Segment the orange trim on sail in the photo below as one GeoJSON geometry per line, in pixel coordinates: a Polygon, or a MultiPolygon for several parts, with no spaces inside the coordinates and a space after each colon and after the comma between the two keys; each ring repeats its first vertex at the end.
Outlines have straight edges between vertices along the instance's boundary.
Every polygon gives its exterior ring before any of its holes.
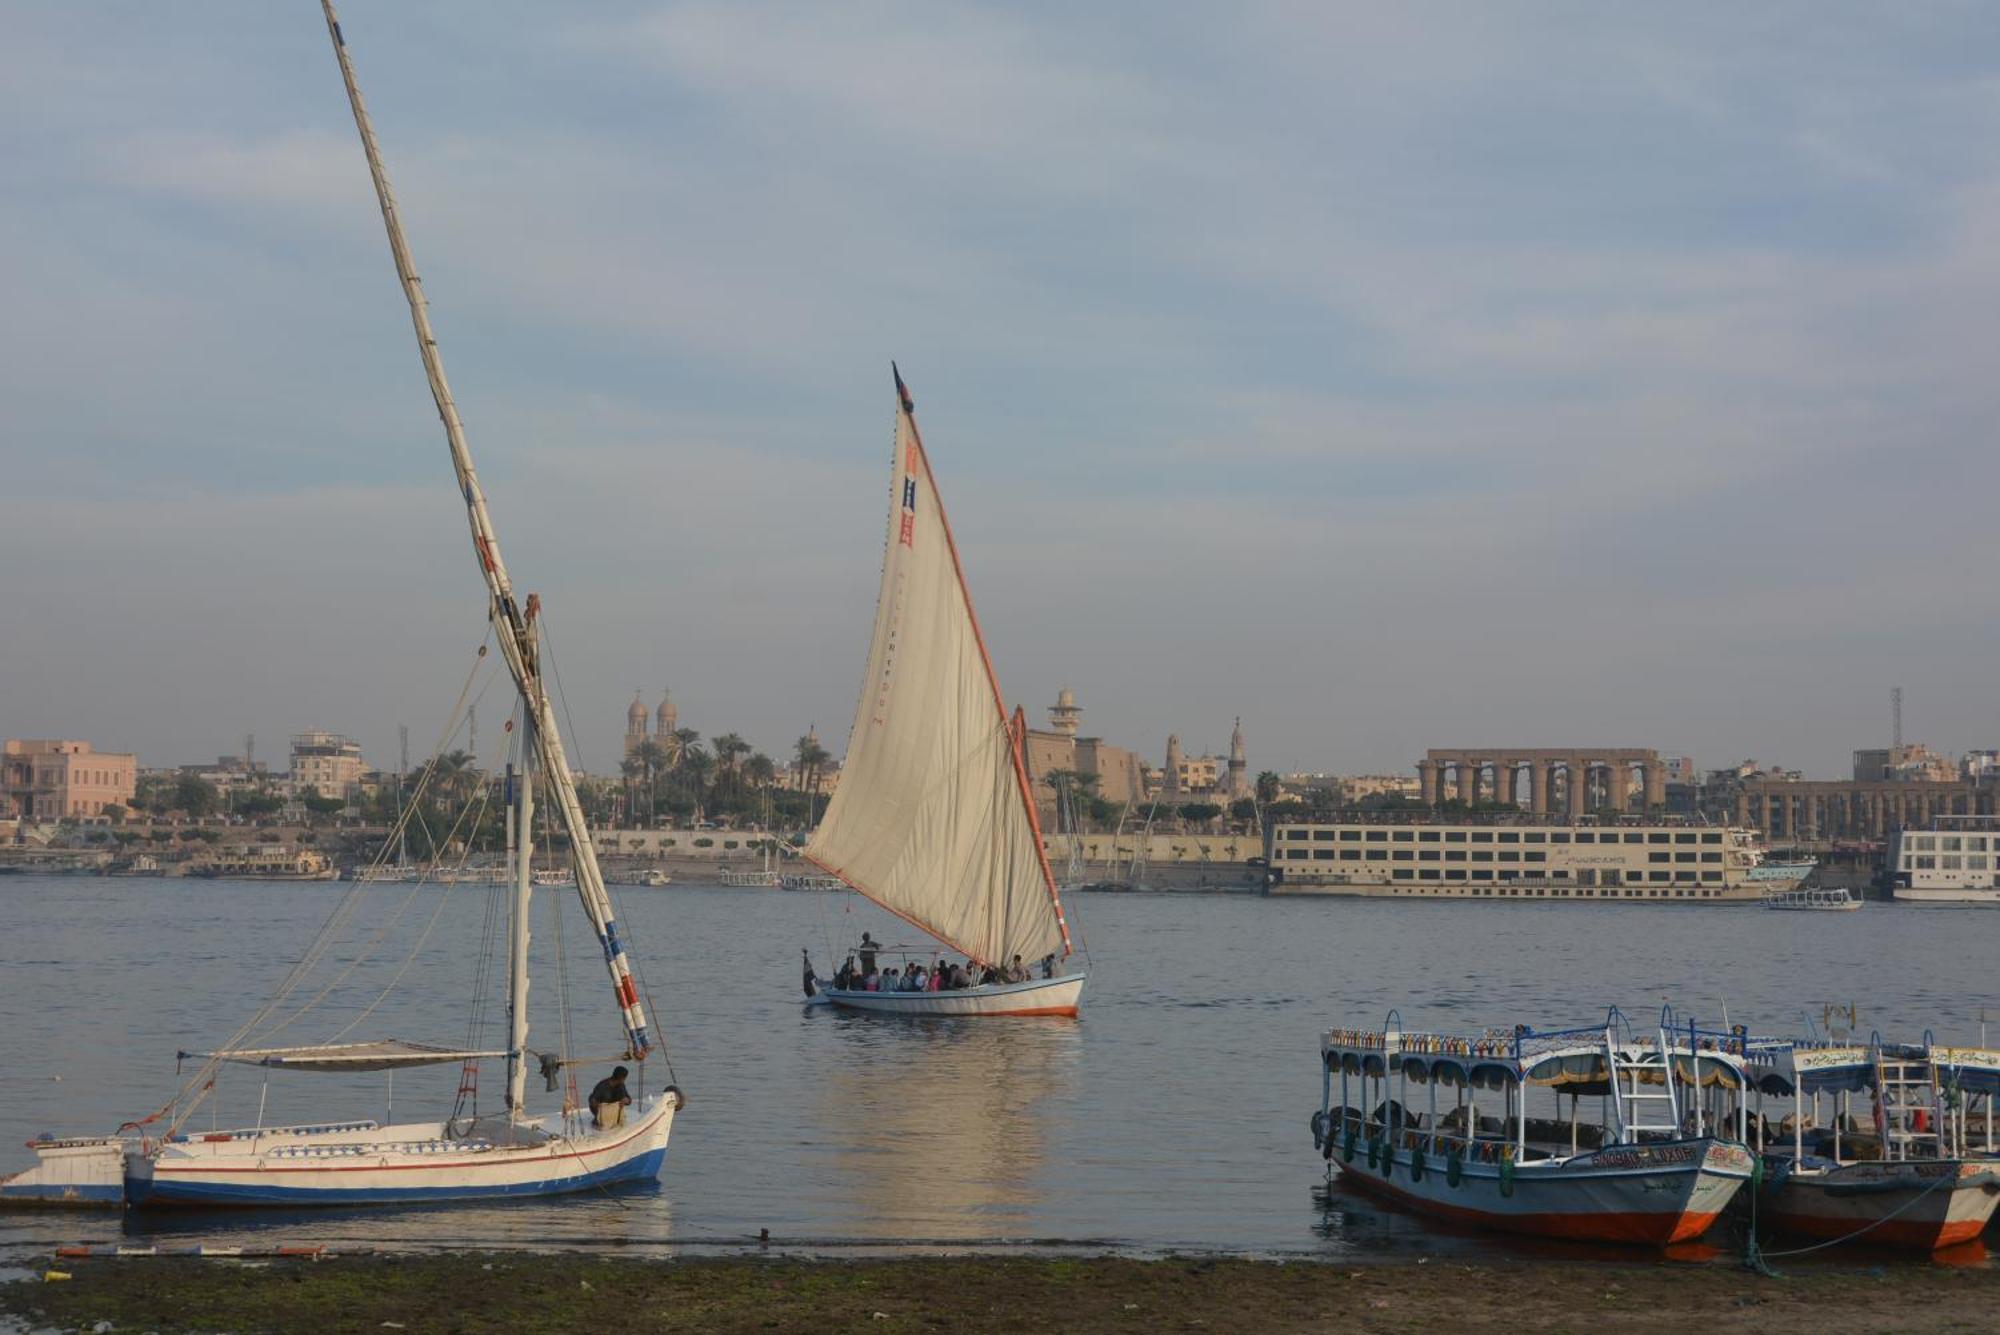
{"type": "Polygon", "coordinates": [[[910,424],[912,445],[937,502],[938,516],[960,591],[992,692],[998,720],[1009,730],[1013,761],[1019,789],[1034,834],[1037,859],[1055,911],[1066,958],[1073,953],[1067,924],[1062,913],[1058,889],[1043,845],[1021,748],[1021,738],[1014,733],[963,571],[942,494],[929,464],[909,394],[898,369],[892,368],[898,392],[899,410],[910,424]]]}

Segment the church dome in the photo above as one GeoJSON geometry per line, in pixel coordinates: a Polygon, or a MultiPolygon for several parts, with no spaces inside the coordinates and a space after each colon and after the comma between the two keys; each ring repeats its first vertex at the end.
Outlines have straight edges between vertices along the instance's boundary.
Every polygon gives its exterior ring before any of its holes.
{"type": "Polygon", "coordinates": [[[663,691],[663,697],[657,709],[657,730],[662,733],[671,733],[677,729],[677,707],[672,703],[669,692],[663,691]]]}
{"type": "Polygon", "coordinates": [[[634,700],[629,707],[627,713],[628,723],[636,723],[643,724],[647,716],[647,709],[636,695],[634,700]]]}

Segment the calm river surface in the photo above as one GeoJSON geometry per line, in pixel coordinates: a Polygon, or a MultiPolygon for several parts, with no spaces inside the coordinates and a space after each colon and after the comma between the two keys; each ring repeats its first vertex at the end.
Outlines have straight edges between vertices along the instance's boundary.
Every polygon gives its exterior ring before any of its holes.
{"type": "MultiPolygon", "coordinates": [[[[644,971],[687,1098],[659,1188],[494,1206],[168,1215],[0,1213],[0,1255],[78,1242],[540,1247],[738,1245],[764,1228],[787,1245],[944,1245],[1051,1239],[1121,1247],[1344,1256],[1489,1247],[1326,1188],[1305,1122],[1318,1103],[1317,1033],[1329,1024],[1375,1025],[1393,1005],[1408,1026],[1477,1031],[1490,1025],[1590,1023],[1612,1003],[1643,1021],[1666,999],[1709,1022],[1728,1015],[1761,1031],[1796,1031],[1826,1003],[1858,1003],[1863,1030],[1975,1040],[1982,1002],[2000,1019],[2000,915],[1871,905],[1849,915],[1631,905],[1437,904],[1216,895],[1077,895],[1073,903],[1096,956],[1081,1021],[897,1022],[801,1010],[799,948],[830,973],[827,941],[911,940],[911,931],[853,896],[681,886],[619,892],[625,935],[644,971]]],[[[218,1044],[272,992],[349,886],[0,876],[0,1172],[26,1165],[22,1141],[39,1132],[102,1132],[161,1105],[173,1089],[176,1050],[218,1044]]],[[[325,980],[408,901],[377,951],[277,1042],[324,1041],[357,1017],[422,942],[399,986],[351,1035],[461,1042],[486,910],[484,888],[368,887],[325,980]]],[[[288,1074],[269,1081],[267,1122],[384,1115],[385,1080],[288,1074]]],[[[566,923],[576,1050],[604,1055],[617,1047],[604,973],[578,914],[566,923]]],[[[392,1091],[400,1118],[440,1117],[457,1085],[455,1068],[404,1074],[392,1091]]],[[[219,1090],[221,1126],[254,1124],[265,1082],[257,1071],[231,1067],[219,1090]]],[[[555,1046],[557,977],[542,966],[532,995],[533,1045],[555,1046]]],[[[486,1102],[497,1105],[503,1074],[483,1072],[486,1102]]],[[[542,922],[534,947],[548,957],[554,933],[542,922]]],[[[586,1089],[611,1063],[604,1059],[578,1075],[586,1089]]]]}

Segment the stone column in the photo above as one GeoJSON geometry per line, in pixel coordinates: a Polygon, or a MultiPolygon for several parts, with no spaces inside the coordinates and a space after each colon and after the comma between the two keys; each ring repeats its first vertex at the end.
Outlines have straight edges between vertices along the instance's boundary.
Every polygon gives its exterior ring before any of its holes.
{"type": "Polygon", "coordinates": [[[1417,766],[1420,788],[1420,799],[1426,806],[1435,806],[1439,799],[1439,764],[1428,759],[1417,761],[1417,766]]]}
{"type": "Polygon", "coordinates": [[[1816,808],[1818,799],[1809,792],[1800,796],[1800,833],[1802,837],[1809,840],[1815,837],[1819,823],[1816,808]]]}
{"type": "Polygon", "coordinates": [[[1580,761],[1570,761],[1565,768],[1565,814],[1572,822],[1585,812],[1585,790],[1587,786],[1586,769],[1580,761]]]}
{"type": "Polygon", "coordinates": [[[1494,763],[1494,785],[1493,800],[1497,803],[1511,804],[1514,800],[1517,786],[1517,775],[1512,761],[1499,761],[1494,763]]]}
{"type": "Polygon", "coordinates": [[[1663,810],[1666,804],[1666,772],[1664,764],[1657,761],[1648,761],[1643,764],[1644,804],[1648,810],[1663,810]]]}
{"type": "Polygon", "coordinates": [[[1457,794],[1460,801],[1468,806],[1472,805],[1477,799],[1477,767],[1463,758],[1456,761],[1457,773],[1457,794]]]}
{"type": "Polygon", "coordinates": [[[1751,822],[1751,798],[1747,791],[1739,790],[1736,806],[1736,817],[1735,824],[1740,828],[1748,827],[1751,822]]]}
{"type": "Polygon", "coordinates": [[[1551,764],[1547,759],[1537,759],[1530,762],[1530,809],[1533,814],[1544,815],[1549,811],[1551,764]]]}
{"type": "Polygon", "coordinates": [[[1603,805],[1615,812],[1625,812],[1629,793],[1628,777],[1619,763],[1607,762],[1601,766],[1603,793],[1603,805]]]}

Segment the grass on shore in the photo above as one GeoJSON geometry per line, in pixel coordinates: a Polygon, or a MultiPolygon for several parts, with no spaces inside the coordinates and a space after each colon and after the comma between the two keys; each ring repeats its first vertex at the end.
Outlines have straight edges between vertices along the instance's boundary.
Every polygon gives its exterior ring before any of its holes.
{"type": "Polygon", "coordinates": [[[0,1311],[38,1327],[87,1330],[105,1320],[117,1331],[345,1332],[664,1332],[734,1330],[867,1331],[874,1335],[938,1331],[1509,1331],[1755,1331],[1762,1335],[1826,1331],[1990,1330],[2000,1294],[2000,1271],[1914,1265],[1875,1270],[1814,1270],[1776,1281],[1721,1266],[1434,1262],[1360,1266],[1211,1259],[976,1257],[839,1262],[778,1258],[642,1261],[572,1255],[456,1254],[418,1257],[357,1257],[248,1263],[182,1258],[100,1258],[62,1263],[70,1281],[0,1284],[0,1311]]]}

